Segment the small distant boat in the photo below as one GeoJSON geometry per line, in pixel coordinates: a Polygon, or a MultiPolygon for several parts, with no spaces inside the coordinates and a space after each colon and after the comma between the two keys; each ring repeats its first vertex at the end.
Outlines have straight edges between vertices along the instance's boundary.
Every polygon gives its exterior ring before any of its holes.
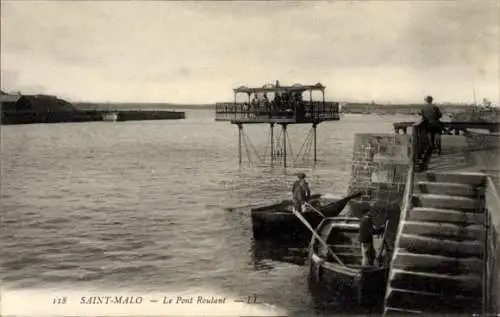
{"type": "MultiPolygon", "coordinates": [[[[293,205],[291,200],[284,200],[281,202],[266,206],[253,208],[251,210],[251,215],[253,231],[253,236],[255,240],[267,239],[293,241],[307,245],[310,241],[312,235],[310,231],[295,215],[292,211],[293,205]]],[[[319,194],[311,196],[309,203],[312,208],[308,208],[307,212],[303,213],[302,215],[312,228],[316,228],[325,217],[335,217],[344,209],[349,200],[363,195],[361,192],[341,199],[328,199],[319,194]]]]}
{"type": "MultiPolygon", "coordinates": [[[[349,302],[353,302],[362,307],[369,307],[376,310],[382,310],[389,269],[388,265],[384,263],[378,265],[367,267],[362,266],[361,246],[358,239],[360,219],[353,217],[336,217],[324,219],[317,229],[318,235],[327,246],[322,243],[318,238],[313,236],[309,249],[309,281],[314,286],[343,297],[349,298],[349,302]]],[[[374,244],[377,250],[377,245],[383,245],[384,238],[374,236],[374,244]]],[[[384,248],[379,248],[380,252],[384,248]]]]}
{"type": "Polygon", "coordinates": [[[112,113],[107,113],[103,114],[102,119],[104,121],[110,121],[114,122],[118,120],[118,113],[114,112],[110,112],[112,113]]]}

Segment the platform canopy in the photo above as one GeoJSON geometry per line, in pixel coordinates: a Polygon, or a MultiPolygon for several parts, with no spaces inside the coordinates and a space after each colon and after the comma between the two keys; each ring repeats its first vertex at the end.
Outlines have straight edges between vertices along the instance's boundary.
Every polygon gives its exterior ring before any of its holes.
{"type": "Polygon", "coordinates": [[[291,86],[283,86],[277,85],[267,84],[262,87],[253,87],[241,86],[237,88],[233,89],[235,93],[246,93],[250,94],[253,93],[276,92],[296,92],[313,91],[315,90],[324,92],[325,88],[327,88],[320,83],[313,85],[309,85],[295,84],[291,86]]]}

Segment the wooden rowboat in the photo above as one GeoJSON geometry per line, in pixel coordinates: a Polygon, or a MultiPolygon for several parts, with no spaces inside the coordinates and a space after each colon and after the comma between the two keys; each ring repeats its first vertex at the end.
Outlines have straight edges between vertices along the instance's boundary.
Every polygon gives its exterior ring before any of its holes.
{"type": "MultiPolygon", "coordinates": [[[[309,282],[316,288],[338,297],[346,298],[348,302],[353,302],[362,307],[369,307],[377,311],[382,309],[389,269],[388,265],[364,267],[360,264],[362,260],[361,247],[358,238],[360,219],[352,217],[325,218],[317,229],[318,234],[327,245],[329,250],[314,236],[311,241],[308,258],[310,267],[309,276],[309,282]],[[330,254],[332,251],[341,262],[340,263],[330,254]]],[[[375,250],[379,249],[383,242],[381,237],[374,236],[375,250]]]]}
{"type": "MultiPolygon", "coordinates": [[[[311,233],[297,217],[292,212],[293,205],[291,200],[283,200],[285,201],[270,205],[251,209],[251,215],[254,240],[278,240],[293,241],[307,245],[310,241],[311,237],[311,233]]],[[[335,217],[344,209],[350,199],[360,197],[362,193],[358,193],[342,199],[328,199],[324,198],[320,195],[313,195],[308,203],[314,208],[308,208],[308,212],[301,214],[313,228],[317,227],[325,217],[335,217]]]]}

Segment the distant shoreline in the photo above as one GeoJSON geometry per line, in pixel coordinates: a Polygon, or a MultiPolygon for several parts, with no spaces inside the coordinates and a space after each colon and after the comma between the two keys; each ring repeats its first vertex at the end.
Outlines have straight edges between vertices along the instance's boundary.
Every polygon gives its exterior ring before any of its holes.
{"type": "MultiPolygon", "coordinates": [[[[130,109],[141,110],[148,110],[152,109],[159,110],[172,110],[179,109],[202,110],[215,110],[215,104],[184,104],[162,103],[105,103],[83,102],[73,102],[73,105],[78,108],[84,110],[92,109],[97,110],[126,110],[130,109]]],[[[392,114],[417,115],[424,104],[383,104],[354,102],[352,103],[347,102],[342,104],[340,113],[357,114],[392,114]]],[[[437,104],[444,113],[450,113],[469,112],[474,111],[475,107],[469,104],[437,104]]],[[[492,108],[494,112],[500,111],[498,108],[492,108]]]]}

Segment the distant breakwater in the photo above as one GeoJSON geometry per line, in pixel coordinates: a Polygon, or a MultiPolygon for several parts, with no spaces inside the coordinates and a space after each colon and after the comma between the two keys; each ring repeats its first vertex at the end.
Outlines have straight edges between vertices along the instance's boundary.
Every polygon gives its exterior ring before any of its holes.
{"type": "Polygon", "coordinates": [[[103,110],[78,110],[74,111],[42,112],[25,111],[11,112],[2,112],[2,125],[21,124],[44,123],[84,122],[101,121],[116,121],[161,120],[166,120],[185,119],[185,112],[173,111],[166,111],[162,110],[158,111],[138,110],[129,110],[123,111],[119,110],[115,111],[103,110]]]}
{"type": "Polygon", "coordinates": [[[185,119],[185,112],[173,111],[162,109],[132,109],[128,108],[122,109],[119,104],[115,104],[114,109],[110,107],[104,108],[95,107],[91,108],[79,107],[55,96],[45,95],[11,95],[3,94],[0,101],[1,109],[1,124],[5,125],[18,124],[47,123],[79,122],[100,121],[119,121],[142,120],[166,120],[185,119]]]}

